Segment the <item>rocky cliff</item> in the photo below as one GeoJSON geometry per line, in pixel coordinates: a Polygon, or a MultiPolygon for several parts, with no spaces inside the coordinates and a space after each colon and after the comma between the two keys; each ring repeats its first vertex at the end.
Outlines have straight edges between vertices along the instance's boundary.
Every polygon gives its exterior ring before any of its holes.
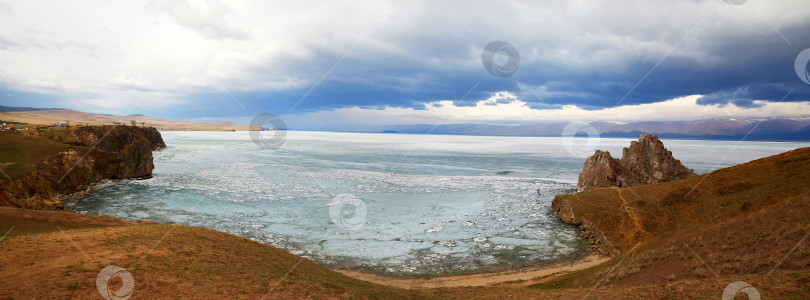
{"type": "Polygon", "coordinates": [[[70,144],[88,147],[94,147],[101,150],[109,152],[118,152],[128,145],[135,143],[141,143],[145,142],[151,151],[157,150],[166,147],[165,143],[160,134],[154,127],[143,127],[118,125],[119,126],[100,126],[80,127],[72,131],[62,142],[70,144]]]}
{"type": "Polygon", "coordinates": [[[94,184],[104,180],[115,179],[145,178],[150,177],[154,168],[152,152],[166,146],[160,135],[154,128],[148,128],[119,125],[115,126],[81,127],[70,133],[63,141],[67,143],[88,147],[78,151],[71,149],[47,157],[38,163],[35,169],[11,181],[0,184],[0,206],[8,206],[35,209],[63,209],[62,199],[67,195],[87,190],[94,184]]]}
{"type": "Polygon", "coordinates": [[[686,178],[695,175],[692,169],[687,168],[678,160],[673,157],[671,151],[667,150],[656,135],[645,134],[640,137],[638,141],[633,141],[630,146],[623,149],[623,155],[621,159],[613,158],[609,152],[597,150],[595,154],[587,159],[579,176],[577,187],[578,191],[586,191],[602,187],[629,187],[647,184],[657,183],[686,178]]]}

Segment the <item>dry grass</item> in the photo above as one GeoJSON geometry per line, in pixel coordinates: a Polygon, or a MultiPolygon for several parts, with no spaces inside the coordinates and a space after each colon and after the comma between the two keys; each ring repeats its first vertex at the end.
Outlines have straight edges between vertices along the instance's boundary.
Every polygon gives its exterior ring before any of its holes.
{"type": "MultiPolygon", "coordinates": [[[[0,168],[4,172],[11,178],[15,178],[33,169],[43,158],[68,149],[73,149],[83,153],[88,148],[60,143],[41,137],[4,132],[0,134],[0,168]]],[[[9,178],[1,175],[0,175],[0,183],[9,178]]]]}
{"type": "Polygon", "coordinates": [[[589,285],[601,280],[603,285],[614,287],[628,287],[682,281],[715,279],[719,277],[759,276],[763,279],[772,269],[806,271],[810,265],[810,242],[803,240],[810,232],[810,220],[806,217],[810,209],[810,148],[804,148],[688,179],[621,190],[627,205],[616,205],[617,192],[613,189],[600,189],[589,192],[559,197],[578,215],[591,221],[623,254],[610,262],[616,269],[602,268],[565,276],[542,286],[554,285],[572,287],[589,285]],[[640,224],[632,222],[630,212],[641,220],[640,224]],[[635,244],[641,244],[635,251],[630,251],[635,244]],[[638,232],[647,232],[649,236],[639,235],[638,232]]]}
{"type": "MultiPolygon", "coordinates": [[[[735,275],[723,274],[718,279],[712,276],[700,279],[656,280],[620,283],[643,272],[630,274],[621,267],[616,269],[617,275],[591,291],[595,284],[585,281],[572,283],[582,278],[598,277],[616,265],[617,260],[535,288],[525,288],[525,282],[500,284],[491,286],[408,290],[386,287],[353,279],[271,246],[216,231],[194,227],[152,224],[136,224],[109,218],[48,211],[17,210],[0,211],[3,218],[12,215],[24,215],[12,221],[0,223],[0,231],[7,232],[7,226],[13,223],[17,234],[0,242],[0,299],[35,298],[61,299],[74,298],[98,299],[95,281],[100,270],[109,265],[121,266],[131,273],[135,281],[134,298],[183,298],[276,299],[565,299],[588,297],[603,299],[697,298],[716,299],[728,283],[739,280],[751,283],[767,298],[788,298],[808,292],[808,269],[780,268],[767,279],[764,274],[735,275]],[[32,218],[24,217],[30,211],[32,218]],[[64,234],[55,226],[65,229],[64,234]]],[[[682,252],[668,256],[685,261],[691,260],[682,252]]],[[[644,260],[632,258],[622,263],[630,267],[644,260]]],[[[112,289],[118,289],[121,280],[111,282],[112,289]]],[[[797,250],[796,255],[806,255],[797,250]]]]}
{"type": "MultiPolygon", "coordinates": [[[[49,110],[12,112],[0,112],[0,120],[31,124],[54,124],[64,121],[69,121],[71,125],[110,125],[116,122],[127,124],[134,120],[139,124],[144,123],[148,126],[154,127],[160,130],[194,130],[215,131],[238,130],[248,130],[248,125],[226,122],[196,123],[180,121],[172,121],[155,118],[142,115],[135,115],[117,116],[89,113],[72,110],[60,109],[53,109],[49,110]]],[[[28,125],[15,125],[15,127],[32,127],[28,125]]]]}
{"type": "Polygon", "coordinates": [[[134,296],[138,298],[245,298],[256,299],[268,295],[267,299],[290,298],[318,298],[323,299],[360,297],[365,298],[410,298],[410,293],[405,290],[388,288],[352,279],[271,246],[211,230],[193,227],[149,224],[80,229],[15,236],[0,243],[0,282],[4,283],[0,298],[73,298],[98,297],[95,282],[98,272],[109,264],[126,268],[135,278],[134,296]]]}

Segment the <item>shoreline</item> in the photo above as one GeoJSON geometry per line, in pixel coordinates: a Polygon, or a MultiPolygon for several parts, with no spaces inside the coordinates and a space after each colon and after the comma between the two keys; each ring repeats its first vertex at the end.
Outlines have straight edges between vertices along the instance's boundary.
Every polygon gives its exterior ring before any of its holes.
{"type": "MultiPolygon", "coordinates": [[[[557,276],[597,266],[614,258],[589,251],[586,255],[579,258],[538,265],[528,266],[515,269],[476,272],[467,274],[411,278],[400,278],[365,272],[331,268],[326,265],[312,261],[315,264],[358,280],[390,287],[406,289],[423,289],[457,287],[476,287],[507,283],[516,283],[522,286],[538,283],[557,276]]],[[[60,211],[91,217],[108,218],[129,223],[140,224],[177,225],[179,224],[158,223],[153,221],[136,221],[100,215],[88,214],[66,209],[60,211]]],[[[210,228],[190,225],[183,225],[197,228],[213,230],[220,233],[241,238],[247,238],[238,235],[210,228]]],[[[107,181],[95,184],[91,187],[93,190],[99,186],[120,182],[122,180],[105,180],[107,181]]],[[[72,197],[85,194],[90,191],[81,191],[68,195],[72,197]]],[[[259,242],[291,254],[291,252],[273,245],[259,242]]],[[[589,247],[596,246],[588,241],[589,247]]],[[[38,211],[24,208],[19,209],[38,211]]]]}
{"type": "Polygon", "coordinates": [[[574,272],[596,266],[609,261],[611,257],[591,253],[579,259],[555,263],[548,265],[542,265],[526,267],[514,270],[508,270],[468,274],[421,278],[398,278],[364,272],[336,269],[331,270],[353,278],[367,282],[392,287],[407,289],[415,289],[484,286],[509,282],[526,281],[519,284],[526,285],[537,283],[548,277],[574,272]]]}
{"type": "MultiPolygon", "coordinates": [[[[597,265],[610,258],[588,254],[579,258],[538,265],[524,267],[510,270],[488,271],[459,275],[450,275],[420,278],[399,278],[363,272],[332,269],[335,271],[366,282],[409,289],[454,286],[481,286],[512,281],[529,281],[556,274],[575,271],[597,265]]],[[[81,215],[93,217],[105,217],[98,215],[85,213],[71,209],[65,209],[64,205],[78,197],[84,196],[106,185],[118,184],[126,180],[140,180],[150,178],[151,174],[146,176],[127,178],[104,178],[76,186],[74,191],[62,191],[51,197],[63,205],[61,211],[81,215]]],[[[141,223],[118,218],[112,219],[128,222],[141,223]]],[[[8,181],[13,182],[26,175],[22,175],[8,181]]],[[[160,151],[161,147],[150,151],[160,151]]],[[[54,154],[44,158],[52,157],[59,154],[54,154]]],[[[157,131],[157,136],[160,137],[160,131],[157,131]]],[[[227,234],[228,232],[218,231],[227,234]]],[[[320,265],[326,268],[329,266],[320,265]]]]}

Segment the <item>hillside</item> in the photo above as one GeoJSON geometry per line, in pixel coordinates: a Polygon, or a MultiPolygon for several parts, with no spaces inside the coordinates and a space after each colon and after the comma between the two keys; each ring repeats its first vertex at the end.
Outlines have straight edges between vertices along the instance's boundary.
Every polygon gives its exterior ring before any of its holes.
{"type": "MultiPolygon", "coordinates": [[[[427,289],[425,281],[417,279],[406,289],[384,286],[351,278],[271,246],[212,230],[193,227],[129,222],[110,218],[53,211],[36,211],[0,207],[0,295],[0,299],[65,299],[70,298],[101,299],[95,283],[98,275],[108,265],[120,266],[131,273],[134,283],[132,299],[179,298],[249,299],[541,299],[623,298],[636,299],[687,297],[717,298],[727,284],[742,277],[722,274],[720,278],[707,278],[699,280],[682,280],[674,279],[647,284],[631,284],[625,287],[608,286],[596,288],[595,283],[580,287],[567,285],[568,281],[550,281],[555,275],[529,280],[508,281],[484,286],[456,287],[442,287],[440,277],[438,287],[427,289]],[[536,282],[547,282],[542,286],[526,287],[536,282]]],[[[810,273],[806,269],[795,271],[776,270],[768,279],[769,285],[759,288],[764,298],[806,293],[810,273]]],[[[612,267],[610,263],[575,273],[573,278],[591,278],[612,267]]],[[[121,279],[110,280],[110,289],[121,289],[121,279]]],[[[752,282],[762,275],[745,275],[744,279],[752,282]]]]}
{"type": "Polygon", "coordinates": [[[71,149],[84,152],[89,151],[85,147],[70,145],[39,137],[7,133],[0,133],[0,170],[5,174],[0,174],[0,184],[12,178],[15,178],[34,169],[39,162],[46,157],[71,149]]]}
{"type": "MultiPolygon", "coordinates": [[[[556,196],[552,207],[564,222],[577,225],[598,249],[610,252],[614,248],[619,254],[610,264],[616,268],[588,274],[571,274],[556,283],[566,286],[588,285],[601,277],[608,286],[621,287],[668,282],[675,280],[702,280],[722,276],[759,276],[762,284],[772,285],[771,281],[766,280],[773,270],[807,270],[810,265],[810,245],[806,241],[810,228],[810,222],[807,218],[810,204],[810,147],[796,150],[681,180],[627,188],[603,188],[581,193],[556,196]]],[[[804,275],[802,289],[809,289],[810,278],[804,275]]]]}
{"type": "MultiPolygon", "coordinates": [[[[76,226],[77,220],[68,217],[74,213],[38,211],[33,214],[45,217],[36,226],[42,227],[49,223],[51,230],[33,234],[21,234],[0,243],[0,281],[4,289],[0,290],[0,298],[100,298],[96,288],[96,276],[102,268],[112,264],[125,268],[135,277],[135,298],[250,298],[257,299],[269,294],[271,299],[325,295],[321,298],[347,298],[352,295],[406,299],[411,296],[406,290],[395,290],[352,279],[270,246],[216,231],[186,226],[136,224],[103,217],[81,216],[96,221],[96,225],[76,226]],[[70,221],[74,226],[86,228],[69,229],[70,221]]],[[[22,210],[0,208],[0,217],[29,213],[22,210]]],[[[12,232],[27,231],[34,223],[16,223],[12,232]]]]}
{"type": "Polygon", "coordinates": [[[6,206],[36,209],[63,209],[63,199],[71,194],[86,191],[94,185],[107,180],[145,178],[150,177],[154,168],[152,152],[166,146],[157,130],[151,127],[117,126],[84,126],[76,128],[56,138],[63,143],[41,137],[9,132],[0,132],[0,171],[0,206],[6,206]]]}
{"type": "Polygon", "coordinates": [[[44,109],[0,106],[0,120],[8,122],[15,122],[31,124],[55,124],[60,122],[67,121],[74,125],[111,125],[117,122],[124,124],[130,124],[131,121],[135,121],[140,124],[143,123],[147,126],[155,127],[159,130],[193,130],[214,131],[247,130],[247,125],[224,122],[199,123],[180,121],[172,121],[140,115],[128,115],[116,116],[112,115],[88,113],[74,110],[60,109],[44,109]]]}

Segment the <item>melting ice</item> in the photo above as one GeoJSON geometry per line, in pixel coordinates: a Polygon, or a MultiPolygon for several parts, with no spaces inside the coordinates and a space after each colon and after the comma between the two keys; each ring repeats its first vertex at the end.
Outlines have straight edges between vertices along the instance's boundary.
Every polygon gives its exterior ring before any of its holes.
{"type": "MultiPolygon", "coordinates": [[[[162,132],[169,148],[155,153],[154,179],[108,184],[67,204],[68,210],[127,219],[198,226],[219,230],[270,244],[329,266],[399,276],[453,274],[511,268],[579,257],[587,253],[587,244],[577,236],[574,228],[560,223],[549,207],[555,195],[573,191],[584,158],[570,155],[556,138],[442,136],[336,133],[290,131],[282,148],[265,151],[253,143],[246,132],[162,132]]],[[[732,142],[665,141],[669,149],[688,166],[701,173],[798,147],[790,143],[748,143],[742,148],[732,142]]],[[[629,139],[601,139],[598,147],[619,154],[621,147],[629,145],[629,139]]]]}

